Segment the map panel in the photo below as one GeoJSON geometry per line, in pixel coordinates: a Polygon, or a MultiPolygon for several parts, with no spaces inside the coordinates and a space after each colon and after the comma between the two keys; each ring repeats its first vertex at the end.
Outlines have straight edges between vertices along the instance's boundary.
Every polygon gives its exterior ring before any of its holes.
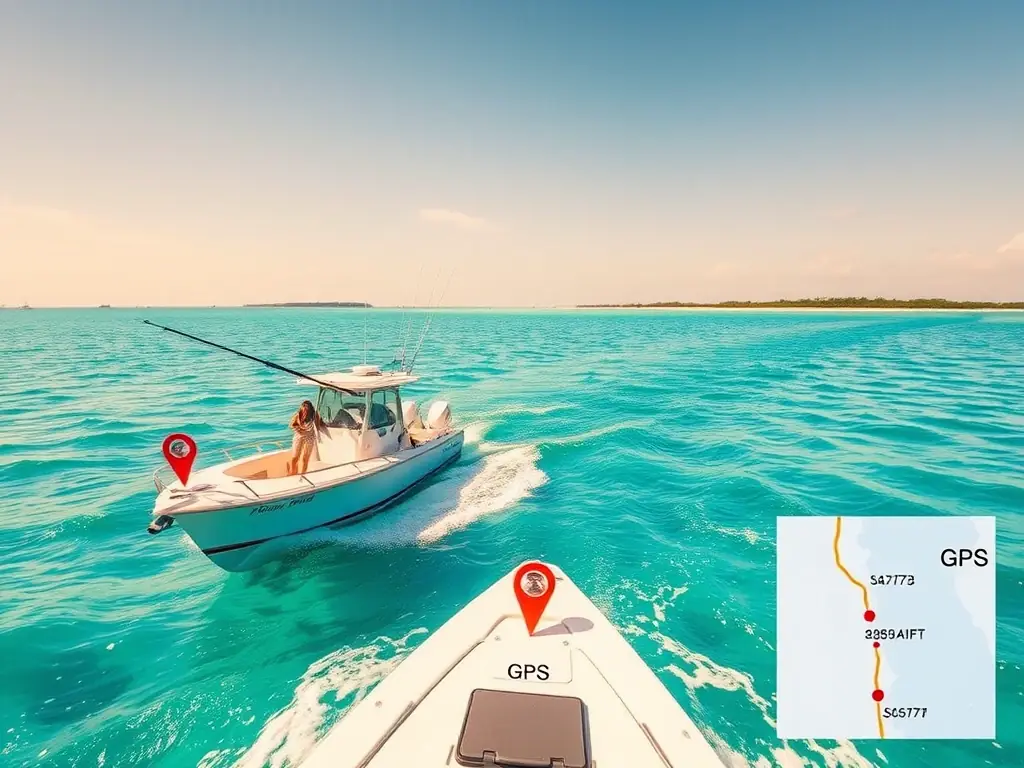
{"type": "Polygon", "coordinates": [[[779,517],[777,538],[778,612],[778,737],[785,739],[853,739],[892,738],[995,739],[995,517],[944,517],[779,517]]]}

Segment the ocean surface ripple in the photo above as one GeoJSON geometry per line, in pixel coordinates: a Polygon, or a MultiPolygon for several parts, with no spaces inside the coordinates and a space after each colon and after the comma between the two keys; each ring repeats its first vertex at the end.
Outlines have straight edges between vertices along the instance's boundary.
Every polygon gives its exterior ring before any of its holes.
{"type": "Polygon", "coordinates": [[[733,767],[1024,766],[1024,327],[1022,314],[465,311],[438,312],[420,355],[415,400],[448,399],[468,434],[463,459],[412,498],[360,526],[314,532],[287,543],[256,571],[229,576],[211,565],[175,527],[156,538],[145,533],[163,436],[179,429],[197,438],[201,463],[216,461],[220,449],[262,439],[288,439],[287,419],[309,390],[284,375],[145,326],[143,316],[312,373],[348,368],[367,360],[390,363],[412,318],[412,348],[425,314],[386,310],[274,309],[0,311],[0,659],[0,764],[14,766],[295,766],[324,732],[424,638],[482,589],[525,558],[544,558],[561,566],[625,634],[733,767]],[[775,517],[781,515],[998,515],[998,742],[782,742],[775,737],[775,517]]]}

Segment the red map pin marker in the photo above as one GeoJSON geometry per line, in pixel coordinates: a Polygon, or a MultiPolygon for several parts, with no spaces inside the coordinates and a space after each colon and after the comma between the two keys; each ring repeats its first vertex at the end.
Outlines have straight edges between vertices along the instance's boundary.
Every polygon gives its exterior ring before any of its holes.
{"type": "Polygon", "coordinates": [[[529,634],[532,636],[541,617],[553,594],[555,587],[555,576],[549,567],[539,562],[531,562],[525,564],[518,569],[514,578],[514,591],[529,634]]]}
{"type": "Polygon", "coordinates": [[[175,433],[166,437],[162,446],[164,457],[182,484],[186,486],[189,475],[197,454],[197,447],[195,441],[187,435],[180,433],[175,433]]]}

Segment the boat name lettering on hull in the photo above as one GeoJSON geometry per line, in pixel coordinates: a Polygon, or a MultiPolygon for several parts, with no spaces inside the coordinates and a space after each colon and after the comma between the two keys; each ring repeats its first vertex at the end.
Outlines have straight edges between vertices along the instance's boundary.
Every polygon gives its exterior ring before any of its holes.
{"type": "Polygon", "coordinates": [[[263,505],[254,509],[250,512],[250,516],[255,515],[259,515],[283,509],[292,507],[309,502],[314,498],[316,494],[309,494],[309,495],[293,499],[287,502],[263,505]]]}

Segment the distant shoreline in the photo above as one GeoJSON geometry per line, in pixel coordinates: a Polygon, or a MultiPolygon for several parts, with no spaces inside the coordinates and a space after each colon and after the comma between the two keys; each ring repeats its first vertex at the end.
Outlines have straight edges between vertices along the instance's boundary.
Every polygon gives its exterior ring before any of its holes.
{"type": "Polygon", "coordinates": [[[373,308],[371,304],[363,302],[285,302],[283,303],[269,303],[247,304],[242,305],[243,308],[285,308],[289,307],[302,308],[330,307],[333,308],[373,308]]]}
{"type": "Polygon", "coordinates": [[[937,299],[895,300],[875,299],[846,303],[839,300],[806,300],[767,302],[741,302],[701,303],[666,302],[647,304],[597,304],[533,306],[384,306],[377,306],[361,302],[297,302],[235,305],[158,305],[0,306],[0,310],[87,310],[91,309],[151,311],[158,310],[200,310],[219,309],[226,310],[280,308],[349,309],[372,309],[386,311],[493,311],[500,312],[634,310],[714,312],[758,312],[763,311],[802,312],[977,312],[1024,311],[1024,302],[957,302],[937,299]]]}
{"type": "Polygon", "coordinates": [[[905,300],[873,298],[847,298],[781,300],[766,302],[745,302],[733,301],[713,303],[662,302],[647,304],[614,304],[578,305],[578,309],[670,309],[711,310],[758,310],[769,309],[792,310],[815,310],[819,311],[838,310],[883,311],[892,310],[912,310],[925,311],[944,310],[975,311],[1024,310],[1024,302],[999,302],[953,301],[942,299],[917,299],[905,300]]]}
{"type": "Polygon", "coordinates": [[[1024,307],[984,308],[923,308],[901,307],[876,308],[838,307],[776,307],[772,306],[758,307],[736,307],[712,305],[700,306],[647,306],[606,305],[602,306],[581,306],[567,308],[576,311],[627,310],[658,312],[701,312],[724,313],[894,313],[998,313],[1002,312],[1015,313],[1024,312],[1024,307]]]}

